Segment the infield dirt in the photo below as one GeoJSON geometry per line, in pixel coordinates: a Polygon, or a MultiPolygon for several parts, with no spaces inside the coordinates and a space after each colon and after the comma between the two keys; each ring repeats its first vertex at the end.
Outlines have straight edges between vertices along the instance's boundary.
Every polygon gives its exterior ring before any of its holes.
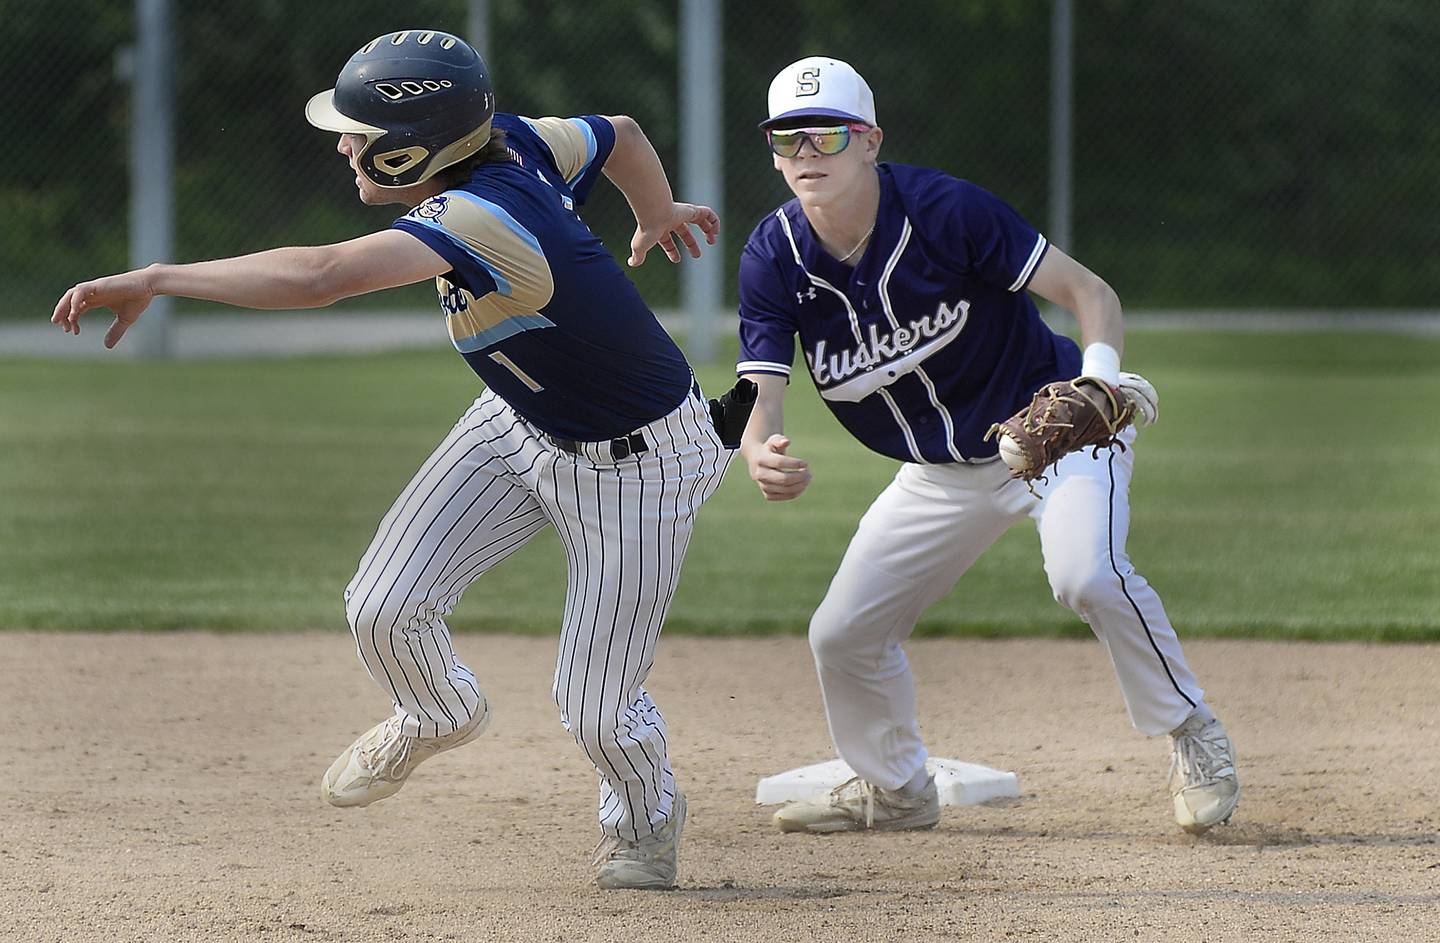
{"type": "Polygon", "coordinates": [[[758,777],[832,756],[804,639],[663,639],[649,686],[668,718],[674,767],[691,804],[677,892],[601,892],[591,885],[596,776],[560,724],[549,694],[553,639],[461,635],[456,646],[487,688],[497,719],[482,740],[424,764],[399,795],[364,810],[338,810],[321,803],[317,782],[333,756],[390,710],[343,634],[249,635],[4,633],[0,646],[0,735],[6,762],[0,781],[0,941],[596,940],[731,941],[972,939],[1225,941],[1282,940],[1440,940],[1440,725],[1436,719],[1440,648],[1188,641],[1187,654],[1236,741],[1245,796],[1233,824],[1196,839],[1174,827],[1164,787],[1169,745],[1131,730],[1101,646],[1080,641],[916,641],[908,648],[920,682],[921,722],[932,752],[1018,772],[1022,798],[994,806],[946,809],[937,830],[907,834],[779,835],[753,797],[758,777]]]}

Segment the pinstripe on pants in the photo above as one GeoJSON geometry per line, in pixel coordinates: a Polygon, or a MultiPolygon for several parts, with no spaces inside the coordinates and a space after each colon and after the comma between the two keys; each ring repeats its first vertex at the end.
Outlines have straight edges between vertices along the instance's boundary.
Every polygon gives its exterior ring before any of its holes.
{"type": "Polygon", "coordinates": [[[367,671],[392,696],[406,734],[431,737],[453,732],[479,709],[483,699],[474,673],[457,658],[444,620],[473,581],[553,524],[567,553],[568,585],[553,691],[563,722],[600,773],[600,827],[609,834],[639,840],[667,819],[675,789],[667,752],[664,719],[643,686],[693,528],[694,514],[720,483],[729,456],[712,429],[705,404],[693,390],[673,412],[641,429],[650,449],[616,462],[607,443],[582,446],[580,455],[563,451],[489,391],[480,396],[420,469],[387,513],[345,593],[347,616],[367,671]]]}

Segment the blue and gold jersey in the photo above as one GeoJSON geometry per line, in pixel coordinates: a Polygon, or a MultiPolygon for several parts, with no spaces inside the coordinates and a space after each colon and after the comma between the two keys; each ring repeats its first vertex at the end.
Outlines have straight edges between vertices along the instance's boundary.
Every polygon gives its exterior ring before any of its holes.
{"type": "Polygon", "coordinates": [[[736,372],[790,376],[798,335],[811,376],[828,408],[855,437],[873,450],[905,462],[940,463],[985,460],[996,455],[997,443],[983,441],[990,424],[1012,416],[1045,383],[1079,374],[1081,356],[1075,342],[1048,329],[1025,289],[1049,246],[1046,240],[1005,203],[979,187],[935,170],[883,163],[879,166],[880,198],[873,237],[852,269],[826,253],[796,199],[782,206],[758,225],[744,248],[740,270],[740,357],[736,372]]]}
{"type": "Polygon", "coordinates": [[[622,436],[671,412],[685,397],[693,380],[687,362],[616,262],[575,212],[598,180],[616,140],[613,126],[602,116],[532,119],[497,113],[493,127],[506,131],[511,160],[480,165],[466,184],[424,201],[393,226],[420,239],[453,267],[435,282],[454,346],[488,387],[542,431],[571,440],[596,441],[622,436]]]}

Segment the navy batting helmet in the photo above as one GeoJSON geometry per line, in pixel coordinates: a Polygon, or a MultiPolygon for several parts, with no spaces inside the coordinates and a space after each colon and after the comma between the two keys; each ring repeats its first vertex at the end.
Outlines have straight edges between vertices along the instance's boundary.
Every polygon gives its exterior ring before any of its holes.
{"type": "Polygon", "coordinates": [[[366,145],[355,158],[358,168],[377,185],[393,189],[422,182],[483,148],[488,142],[494,110],[494,97],[488,68],[474,48],[455,35],[433,30],[405,30],[381,35],[358,50],[340,71],[335,88],[312,96],[305,109],[310,124],[328,131],[365,135],[366,145]]]}

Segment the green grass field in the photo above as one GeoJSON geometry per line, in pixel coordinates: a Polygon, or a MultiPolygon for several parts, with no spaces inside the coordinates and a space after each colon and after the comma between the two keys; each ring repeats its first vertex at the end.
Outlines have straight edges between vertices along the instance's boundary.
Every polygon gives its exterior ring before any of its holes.
{"type": "MultiPolygon", "coordinates": [[[[383,511],[476,393],[476,380],[452,352],[346,359],[202,363],[0,361],[0,627],[58,629],[343,629],[341,592],[383,511]]],[[[1440,340],[1362,334],[1304,335],[1134,333],[1125,361],[1161,390],[1162,421],[1140,435],[1131,544],[1132,559],[1161,593],[1182,634],[1322,639],[1440,640],[1440,340]]],[[[702,516],[669,625],[671,631],[711,633],[802,632],[860,515],[895,467],[848,440],[803,379],[787,403],[795,453],[811,460],[816,480],[802,500],[778,506],[763,503],[739,460],[702,516]]],[[[1049,597],[1033,527],[1012,530],[921,623],[921,634],[1078,635],[1089,631],[1049,597]]],[[[456,628],[551,633],[559,620],[564,583],[558,540],[549,532],[472,587],[452,620],[456,628]]],[[[711,394],[729,385],[728,369],[701,371],[711,394]]]]}

